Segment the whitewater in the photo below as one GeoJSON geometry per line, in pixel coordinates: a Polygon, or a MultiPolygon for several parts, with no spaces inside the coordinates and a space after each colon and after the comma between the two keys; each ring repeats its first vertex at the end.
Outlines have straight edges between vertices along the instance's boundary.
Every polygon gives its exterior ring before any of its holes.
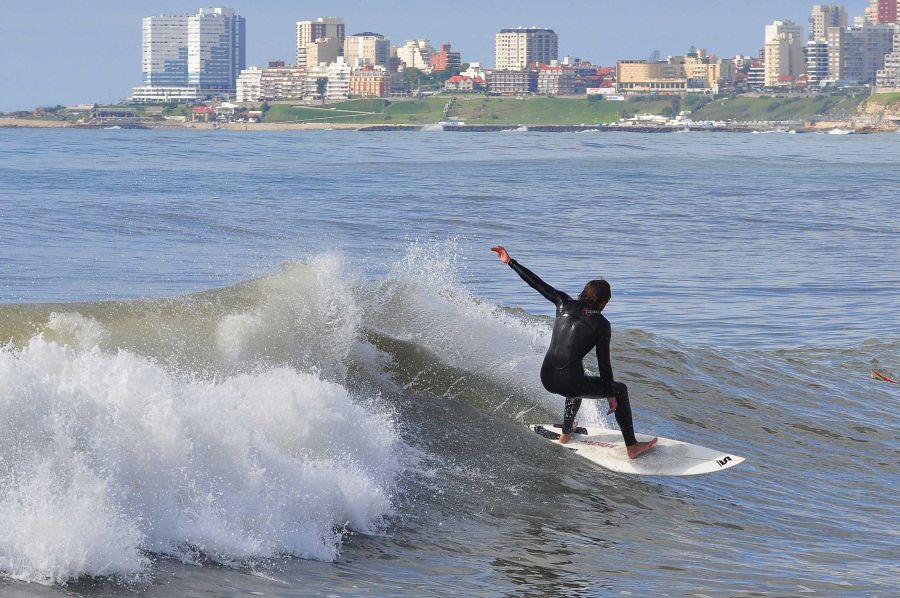
{"type": "MultiPolygon", "coordinates": [[[[889,595],[900,581],[895,490],[900,479],[896,386],[868,378],[868,371],[900,372],[898,246],[897,141],[886,136],[723,136],[557,135],[526,132],[515,136],[317,133],[232,135],[119,131],[7,131],[0,144],[0,595],[426,595],[467,594],[662,595],[889,595]],[[553,308],[487,251],[501,241],[526,266],[571,294],[596,274],[612,280],[613,368],[632,396],[637,429],[741,454],[748,462],[728,472],[692,479],[633,478],[599,470],[535,438],[525,424],[560,419],[563,402],[542,389],[538,374],[551,331],[553,308]]],[[[578,419],[583,425],[616,426],[588,401],[578,419]]]]}

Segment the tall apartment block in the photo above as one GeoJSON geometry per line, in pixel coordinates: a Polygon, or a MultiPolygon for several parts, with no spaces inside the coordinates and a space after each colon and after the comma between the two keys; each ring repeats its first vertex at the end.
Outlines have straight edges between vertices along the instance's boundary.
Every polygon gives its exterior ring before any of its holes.
{"type": "Polygon", "coordinates": [[[765,26],[764,60],[765,74],[764,83],[765,87],[776,87],[794,79],[807,71],[802,41],[803,37],[803,28],[792,21],[775,21],[770,25],[765,26]]]}
{"type": "Polygon", "coordinates": [[[827,31],[829,27],[838,27],[845,28],[848,22],[846,10],[841,6],[832,4],[822,5],[813,5],[809,22],[809,39],[806,50],[806,69],[809,85],[814,87],[819,86],[828,79],[829,65],[829,59],[827,37],[827,31]]]}
{"type": "Polygon", "coordinates": [[[358,65],[379,66],[387,65],[391,54],[390,40],[380,34],[371,32],[361,32],[346,38],[344,54],[347,64],[353,67],[358,65]]]}
{"type": "Polygon", "coordinates": [[[234,93],[236,89],[236,81],[241,71],[246,68],[246,30],[245,19],[235,14],[234,10],[229,8],[201,8],[197,14],[187,18],[188,34],[188,84],[204,90],[211,90],[234,93]]]}
{"type": "Polygon", "coordinates": [[[201,8],[196,15],[166,15],[146,17],[142,20],[142,58],[143,86],[134,88],[133,99],[146,102],[195,99],[211,93],[231,94],[235,92],[237,79],[241,71],[246,68],[246,21],[229,8],[201,8]]]}
{"type": "Polygon", "coordinates": [[[877,0],[872,4],[876,4],[876,8],[875,15],[877,23],[886,24],[897,24],[900,20],[900,1],[896,0],[877,0]]]}
{"type": "Polygon", "coordinates": [[[502,29],[495,37],[495,65],[497,70],[519,71],[527,68],[533,63],[549,64],[553,61],[558,59],[558,36],[552,29],[538,28],[514,28],[502,29]]]}
{"type": "Polygon", "coordinates": [[[812,9],[809,21],[809,41],[822,41],[826,40],[827,32],[827,27],[846,27],[848,24],[846,9],[842,6],[831,4],[824,5],[816,4],[812,9]]]}
{"type": "Polygon", "coordinates": [[[894,34],[893,43],[894,48],[891,53],[886,55],[883,69],[878,71],[876,77],[876,84],[878,88],[896,90],[900,89],[900,29],[894,34]]]}
{"type": "Polygon", "coordinates": [[[885,67],[885,57],[892,52],[896,26],[892,24],[874,24],[867,22],[861,22],[851,27],[833,27],[828,29],[829,75],[830,80],[862,84],[875,82],[878,71],[885,67]]]}
{"type": "Polygon", "coordinates": [[[345,39],[345,25],[339,17],[318,17],[317,19],[300,21],[296,22],[296,63],[298,67],[317,66],[315,62],[307,65],[307,56],[309,44],[317,42],[317,40],[332,39],[336,40],[339,48],[339,55],[343,55],[345,39]]]}

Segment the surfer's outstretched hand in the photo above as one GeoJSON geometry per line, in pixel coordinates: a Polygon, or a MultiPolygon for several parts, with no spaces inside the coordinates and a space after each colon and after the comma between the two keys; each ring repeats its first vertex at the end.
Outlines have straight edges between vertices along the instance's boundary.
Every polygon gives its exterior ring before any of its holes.
{"type": "Polygon", "coordinates": [[[612,397],[608,397],[608,401],[609,407],[607,414],[608,416],[617,410],[617,400],[614,396],[612,397]]]}
{"type": "Polygon", "coordinates": [[[506,249],[502,246],[495,246],[490,248],[490,250],[496,253],[501,261],[505,264],[509,263],[510,257],[506,249]]]}

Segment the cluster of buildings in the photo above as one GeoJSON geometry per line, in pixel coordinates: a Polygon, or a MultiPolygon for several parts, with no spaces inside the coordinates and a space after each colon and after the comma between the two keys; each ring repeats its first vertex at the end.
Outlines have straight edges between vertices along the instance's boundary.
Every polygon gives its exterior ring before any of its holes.
{"type": "Polygon", "coordinates": [[[396,47],[382,34],[369,31],[348,35],[342,18],[324,17],[296,22],[296,48],[293,65],[276,60],[263,67],[246,65],[246,21],[229,8],[201,8],[196,15],[155,15],[143,19],[142,48],[143,84],[133,89],[132,102],[196,102],[215,97],[245,103],[265,101],[335,101],[355,97],[389,97],[410,94],[408,70],[448,74],[444,89],[459,92],[481,91],[498,95],[522,94],[623,96],[638,94],[715,94],[722,91],[773,88],[816,88],[831,85],[876,85],[882,88],[900,88],[900,0],[872,0],[865,14],[850,25],[843,5],[813,5],[807,37],[799,24],[779,20],[765,26],[763,46],[757,55],[722,58],[693,46],[687,53],[662,59],[657,50],[649,59],[619,60],[615,67],[603,67],[572,57],[559,58],[559,36],[551,29],[535,27],[502,28],[495,36],[495,66],[489,70],[472,61],[464,71],[461,56],[448,42],[436,48],[426,39],[412,39],[396,47]]]}
{"type": "Polygon", "coordinates": [[[879,88],[892,89],[900,87],[900,0],[871,0],[864,16],[854,18],[851,26],[844,6],[832,4],[818,4],[813,6],[809,23],[808,35],[804,38],[803,27],[790,21],[776,21],[765,27],[764,44],[757,58],[749,59],[746,71],[749,86],[755,88],[819,88],[827,86],[873,85],[879,88]]]}

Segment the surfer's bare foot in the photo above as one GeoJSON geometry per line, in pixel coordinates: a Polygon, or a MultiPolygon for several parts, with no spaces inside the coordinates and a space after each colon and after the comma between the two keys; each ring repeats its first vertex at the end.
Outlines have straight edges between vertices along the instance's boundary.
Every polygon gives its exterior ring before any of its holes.
{"type": "Polygon", "coordinates": [[[572,434],[570,433],[563,433],[560,435],[559,442],[562,444],[566,444],[570,442],[572,434]]]}
{"type": "Polygon", "coordinates": [[[634,445],[626,447],[629,458],[634,459],[638,457],[651,449],[653,445],[657,443],[658,439],[656,437],[646,442],[639,442],[634,445]]]}

